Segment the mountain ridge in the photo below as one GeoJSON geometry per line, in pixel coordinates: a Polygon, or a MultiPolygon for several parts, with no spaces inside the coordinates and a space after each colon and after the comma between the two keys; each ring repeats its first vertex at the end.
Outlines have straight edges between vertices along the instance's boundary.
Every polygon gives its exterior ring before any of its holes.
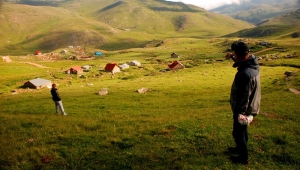
{"type": "Polygon", "coordinates": [[[225,36],[234,37],[253,37],[251,38],[260,37],[271,37],[274,39],[284,39],[299,38],[300,36],[300,9],[297,10],[292,12],[291,12],[266,20],[263,22],[259,23],[256,27],[239,31],[238,32],[227,35],[225,36]]]}
{"type": "Polygon", "coordinates": [[[290,12],[297,10],[300,6],[300,1],[294,0],[287,0],[283,1],[277,0],[250,0],[252,1],[247,1],[243,2],[240,4],[236,4],[226,5],[210,10],[211,12],[228,15],[236,19],[237,19],[249,22],[253,24],[256,24],[261,22],[264,20],[278,16],[290,12]]]}
{"type": "Polygon", "coordinates": [[[179,37],[213,37],[235,32],[242,29],[254,27],[253,25],[221,15],[210,12],[192,5],[187,5],[180,2],[168,2],[161,0],[120,0],[108,0],[104,1],[100,0],[70,0],[66,1],[61,1],[55,5],[51,5],[45,6],[20,4],[5,2],[2,7],[0,24],[4,25],[0,34],[2,38],[1,41],[0,51],[13,52],[26,52],[38,49],[50,51],[66,47],[70,45],[92,48],[99,48],[107,50],[112,50],[141,47],[154,39],[158,39],[162,40],[166,38],[179,37]],[[234,28],[231,26],[235,24],[234,28]]]}

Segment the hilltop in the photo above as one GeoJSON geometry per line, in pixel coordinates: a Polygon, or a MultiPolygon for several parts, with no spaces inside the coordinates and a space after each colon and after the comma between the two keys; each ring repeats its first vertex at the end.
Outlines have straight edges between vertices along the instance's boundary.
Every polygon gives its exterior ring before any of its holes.
{"type": "Polygon", "coordinates": [[[130,0],[122,1],[108,0],[104,1],[100,0],[84,0],[74,1],[70,0],[54,1],[35,1],[6,1],[3,5],[0,13],[2,29],[0,33],[1,39],[0,53],[8,55],[32,53],[34,50],[38,49],[50,52],[57,49],[64,48],[70,45],[109,50],[116,50],[139,47],[142,47],[154,40],[162,40],[166,38],[187,37],[201,38],[205,37],[215,37],[238,31],[247,28],[254,26],[243,21],[239,21],[223,15],[212,13],[201,8],[179,2],[168,2],[161,0],[130,0]]]}

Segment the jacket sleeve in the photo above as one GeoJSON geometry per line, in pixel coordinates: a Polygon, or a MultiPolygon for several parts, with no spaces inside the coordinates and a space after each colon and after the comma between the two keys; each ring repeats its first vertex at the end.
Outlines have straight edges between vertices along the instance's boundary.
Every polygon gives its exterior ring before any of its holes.
{"type": "Polygon", "coordinates": [[[237,114],[245,114],[246,111],[249,105],[249,98],[251,94],[251,80],[250,75],[246,73],[243,73],[237,77],[236,78],[236,89],[236,106],[234,110],[234,113],[237,114]]]}

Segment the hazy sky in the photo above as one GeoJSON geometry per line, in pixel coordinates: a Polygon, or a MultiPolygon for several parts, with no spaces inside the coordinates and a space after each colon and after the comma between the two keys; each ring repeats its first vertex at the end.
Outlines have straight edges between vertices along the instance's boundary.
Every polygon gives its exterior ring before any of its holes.
{"type": "Polygon", "coordinates": [[[206,9],[208,10],[214,8],[227,4],[238,3],[242,0],[167,0],[165,1],[181,2],[188,4],[192,4],[206,9]]]}

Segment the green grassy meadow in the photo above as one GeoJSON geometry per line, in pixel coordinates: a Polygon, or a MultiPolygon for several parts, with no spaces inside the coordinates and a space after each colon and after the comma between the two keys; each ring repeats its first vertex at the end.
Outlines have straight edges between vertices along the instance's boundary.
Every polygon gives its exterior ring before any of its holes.
{"type": "MultiPolygon", "coordinates": [[[[251,24],[209,12],[201,8],[177,2],[128,0],[124,1],[106,0],[87,0],[71,1],[49,1],[49,5],[35,6],[5,2],[1,9],[0,55],[9,57],[13,62],[0,62],[0,170],[35,169],[51,170],[62,169],[82,170],[93,169],[125,170],[206,169],[288,169],[296,170],[300,168],[299,141],[299,107],[300,96],[291,92],[290,88],[300,90],[299,71],[300,65],[299,38],[292,38],[293,33],[297,33],[299,29],[297,17],[291,14],[271,20],[257,28],[251,24]],[[249,143],[250,165],[244,166],[230,163],[227,147],[235,145],[231,136],[232,124],[232,115],[229,103],[230,88],[236,71],[232,66],[233,62],[224,59],[224,55],[236,37],[247,37],[252,52],[268,50],[257,54],[260,56],[272,54],[282,56],[293,54],[299,57],[289,58],[281,58],[269,61],[261,60],[261,78],[262,94],[261,111],[249,128],[249,143]],[[66,111],[68,116],[56,115],[49,89],[27,89],[22,87],[25,82],[37,77],[48,79],[57,84],[66,111]],[[92,55],[94,51],[102,51],[105,55],[89,61],[66,60],[75,53],[62,56],[66,59],[54,60],[32,55],[37,50],[42,50],[42,54],[58,53],[69,46],[81,46],[92,55]],[[143,64],[143,68],[132,67],[114,75],[103,71],[107,63],[115,62],[122,64],[136,59],[143,64]],[[84,73],[84,79],[76,75],[68,75],[63,72],[73,66],[93,65],[92,70],[84,73]],[[173,60],[169,55],[174,52],[180,55],[179,60],[185,65],[186,69],[175,71],[165,71],[173,60]],[[271,48],[254,44],[261,41],[272,42],[271,48]],[[109,92],[107,96],[99,96],[98,91],[106,87],[109,92]],[[146,94],[140,94],[136,91],[143,87],[150,89],[146,94]],[[257,36],[265,30],[272,32],[264,37],[257,36]],[[287,71],[296,72],[288,78],[283,74],[287,71]],[[29,63],[40,64],[46,68],[37,67],[29,63]]],[[[43,1],[34,3],[48,3],[43,1]]]]}
{"type": "Polygon", "coordinates": [[[262,94],[261,111],[249,128],[249,143],[250,165],[246,166],[232,164],[229,160],[230,155],[227,151],[227,147],[235,145],[231,136],[232,122],[232,115],[229,103],[230,88],[236,71],[232,66],[233,62],[228,60],[216,61],[212,59],[221,57],[225,47],[220,48],[221,39],[211,40],[182,39],[177,41],[166,41],[163,46],[154,48],[128,49],[126,53],[108,52],[104,57],[89,61],[66,60],[52,61],[46,61],[34,56],[11,56],[12,63],[0,62],[0,86],[1,90],[0,113],[0,169],[117,169],[243,169],[299,169],[300,165],[299,128],[299,108],[300,96],[289,91],[289,88],[300,89],[299,78],[299,69],[292,65],[299,66],[299,58],[274,60],[269,62],[265,62],[261,68],[261,78],[262,94]],[[18,94],[11,93],[15,89],[20,89],[24,82],[35,77],[49,79],[58,84],[58,89],[68,116],[56,115],[49,89],[34,90],[21,88],[18,94]],[[102,71],[107,62],[125,63],[132,60],[139,60],[145,68],[132,67],[114,75],[102,71]],[[182,70],[162,72],[173,59],[169,58],[171,52],[180,51],[182,62],[188,67],[182,70]],[[67,75],[63,71],[74,65],[82,66],[87,64],[93,65],[93,69],[85,74],[87,78],[80,78],[75,75],[67,75]],[[103,88],[108,88],[109,93],[105,96],[99,96],[98,91],[103,88]],[[146,94],[140,94],[135,91],[143,87],[150,88],[146,94]],[[32,62],[48,67],[43,69],[24,62],[32,62]],[[283,74],[287,71],[296,71],[294,75],[288,78],[283,74]]]}

